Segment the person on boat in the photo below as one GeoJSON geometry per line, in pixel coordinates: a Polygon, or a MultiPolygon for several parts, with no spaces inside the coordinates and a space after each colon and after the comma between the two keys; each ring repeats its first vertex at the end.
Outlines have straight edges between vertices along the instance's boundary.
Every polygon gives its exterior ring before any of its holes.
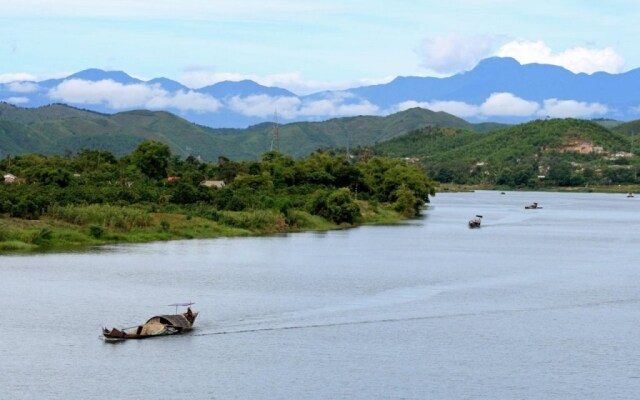
{"type": "Polygon", "coordinates": [[[186,316],[187,320],[191,322],[192,322],[194,317],[193,314],[193,313],[190,307],[187,308],[186,316]]]}

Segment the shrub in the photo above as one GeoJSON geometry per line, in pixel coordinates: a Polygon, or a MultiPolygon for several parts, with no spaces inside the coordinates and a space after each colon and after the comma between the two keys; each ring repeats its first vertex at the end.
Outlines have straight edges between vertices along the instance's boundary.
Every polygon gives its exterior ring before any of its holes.
{"type": "Polygon", "coordinates": [[[91,225],[89,228],[91,236],[98,239],[99,238],[104,234],[104,228],[103,230],[102,226],[96,225],[91,225]]]}
{"type": "Polygon", "coordinates": [[[235,212],[221,212],[219,220],[220,223],[234,227],[246,229],[257,232],[278,232],[285,231],[288,225],[284,216],[275,210],[253,210],[255,211],[235,212]]]}
{"type": "Polygon", "coordinates": [[[52,230],[46,227],[39,231],[33,239],[31,243],[39,245],[46,244],[52,237],[52,230]]]}
{"type": "Polygon", "coordinates": [[[168,232],[168,231],[170,227],[170,223],[168,221],[164,220],[163,219],[160,223],[161,229],[164,232],[168,232]]]}
{"type": "Polygon", "coordinates": [[[360,215],[360,207],[354,200],[349,188],[342,188],[334,191],[329,191],[322,189],[318,190],[312,194],[307,205],[307,210],[312,214],[319,215],[326,219],[334,222],[338,224],[343,223],[353,223],[360,215]]]}
{"type": "Polygon", "coordinates": [[[153,221],[151,216],[146,212],[142,210],[134,208],[95,204],[86,206],[52,206],[49,214],[53,218],[61,220],[77,225],[83,226],[93,224],[109,228],[128,231],[134,228],[139,228],[151,226],[153,221]]]}

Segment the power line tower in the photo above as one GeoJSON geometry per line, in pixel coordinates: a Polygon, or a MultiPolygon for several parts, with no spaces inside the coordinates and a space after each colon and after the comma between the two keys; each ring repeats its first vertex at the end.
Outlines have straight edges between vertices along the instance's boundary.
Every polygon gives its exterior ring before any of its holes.
{"type": "Polygon", "coordinates": [[[271,145],[270,150],[273,151],[279,151],[279,127],[277,119],[277,109],[274,113],[274,123],[272,127],[271,138],[271,145]]]}

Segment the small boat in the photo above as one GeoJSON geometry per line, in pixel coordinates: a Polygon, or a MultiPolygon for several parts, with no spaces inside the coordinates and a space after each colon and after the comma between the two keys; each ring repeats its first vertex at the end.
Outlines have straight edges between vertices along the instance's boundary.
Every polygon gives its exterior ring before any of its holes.
{"type": "Polygon", "coordinates": [[[542,207],[538,205],[538,203],[537,202],[533,202],[531,205],[525,206],[525,209],[542,209],[542,207]]]}
{"type": "Polygon", "coordinates": [[[476,215],[476,217],[475,218],[470,220],[468,223],[469,228],[480,228],[481,223],[482,215],[476,215]]]}
{"type": "Polygon", "coordinates": [[[631,198],[635,197],[634,196],[634,194],[630,192],[631,193],[628,193],[626,197],[631,198]]]}
{"type": "Polygon", "coordinates": [[[116,328],[108,329],[103,327],[103,337],[107,340],[143,339],[153,337],[179,334],[191,330],[199,312],[193,312],[190,307],[193,303],[178,303],[169,305],[176,307],[176,314],[168,315],[160,315],[152,317],[143,324],[133,327],[120,329],[116,328]],[[177,313],[177,307],[186,305],[187,309],[185,313],[177,313]]]}

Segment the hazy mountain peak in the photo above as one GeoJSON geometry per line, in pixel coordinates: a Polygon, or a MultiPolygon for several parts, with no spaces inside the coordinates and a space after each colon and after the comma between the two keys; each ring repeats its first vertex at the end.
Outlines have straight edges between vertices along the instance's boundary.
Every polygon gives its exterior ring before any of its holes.
{"type": "Polygon", "coordinates": [[[66,79],[78,79],[90,81],[96,81],[105,80],[109,79],[121,83],[126,84],[137,83],[141,82],[141,81],[130,76],[122,71],[107,71],[95,68],[91,68],[78,72],[67,77],[66,79]]]}

